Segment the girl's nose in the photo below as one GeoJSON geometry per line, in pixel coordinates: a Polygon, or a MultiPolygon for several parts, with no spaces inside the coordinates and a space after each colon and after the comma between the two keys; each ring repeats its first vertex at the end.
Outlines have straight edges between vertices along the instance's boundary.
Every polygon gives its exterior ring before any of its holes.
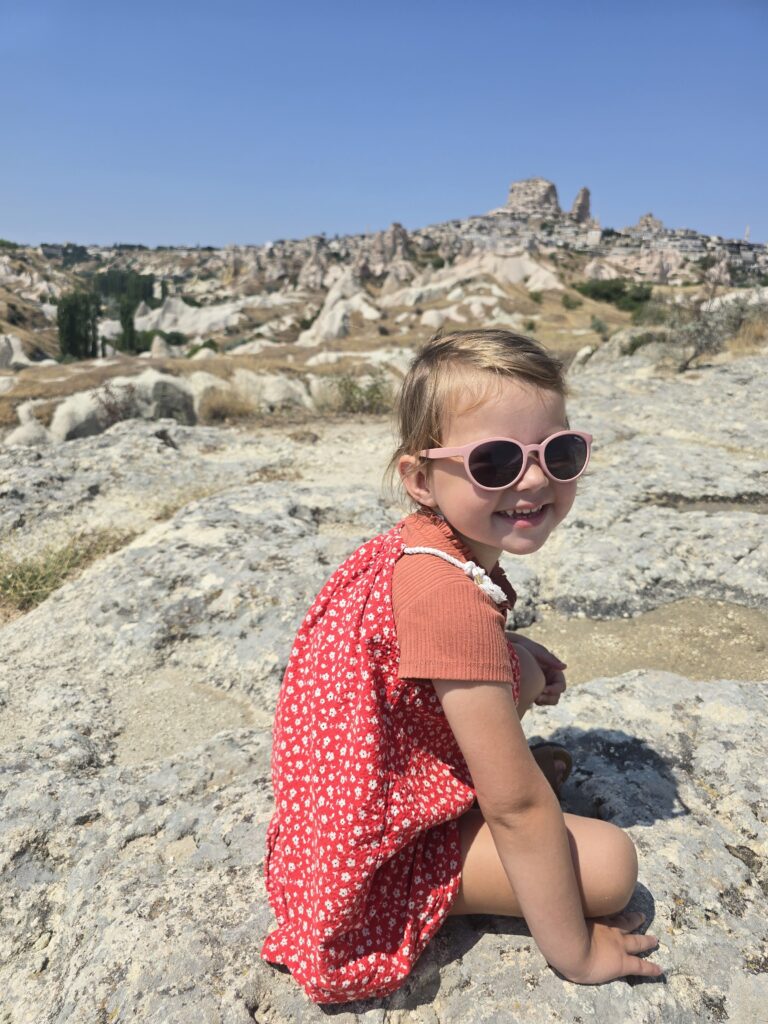
{"type": "Polygon", "coordinates": [[[539,456],[529,453],[522,477],[518,481],[515,485],[516,489],[531,489],[540,487],[547,484],[549,479],[541,468],[538,457],[539,456]]]}

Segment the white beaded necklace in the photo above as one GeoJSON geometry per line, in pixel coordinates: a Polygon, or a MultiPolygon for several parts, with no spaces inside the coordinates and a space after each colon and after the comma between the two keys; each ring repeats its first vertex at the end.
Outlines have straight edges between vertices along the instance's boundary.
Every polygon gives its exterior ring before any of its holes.
{"type": "Polygon", "coordinates": [[[416,546],[416,547],[403,547],[403,554],[431,554],[439,557],[459,568],[478,585],[480,589],[496,603],[501,604],[509,599],[501,588],[493,582],[484,569],[472,561],[463,562],[449,554],[441,550],[429,547],[416,546]]]}

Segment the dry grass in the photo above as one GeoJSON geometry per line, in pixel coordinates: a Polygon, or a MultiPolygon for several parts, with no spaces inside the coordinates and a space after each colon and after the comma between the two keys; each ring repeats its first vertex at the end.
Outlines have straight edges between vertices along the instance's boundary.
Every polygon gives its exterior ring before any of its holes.
{"type": "Polygon", "coordinates": [[[202,487],[184,489],[175,493],[165,502],[156,509],[152,517],[157,522],[168,520],[180,509],[193,502],[217,493],[218,488],[201,486],[202,487]]]}
{"type": "Polygon", "coordinates": [[[259,412],[255,405],[235,392],[229,390],[213,388],[204,394],[199,404],[198,415],[199,422],[206,425],[217,425],[252,419],[259,412]]]}
{"type": "Polygon", "coordinates": [[[33,555],[22,558],[0,555],[0,617],[7,619],[18,613],[27,611],[39,604],[64,583],[93,562],[123,547],[131,541],[136,534],[111,530],[100,530],[89,533],[78,534],[60,546],[51,546],[33,555]]]}
{"type": "Polygon", "coordinates": [[[735,355],[744,355],[755,354],[768,347],[768,320],[750,319],[743,323],[740,329],[727,343],[728,350],[735,355]]]}
{"type": "Polygon", "coordinates": [[[36,410],[35,415],[44,422],[47,415],[49,423],[52,412],[62,399],[83,391],[99,387],[114,377],[136,375],[144,369],[144,362],[123,356],[117,364],[105,365],[97,361],[90,361],[54,366],[30,367],[17,373],[14,387],[11,391],[0,395],[0,427],[15,427],[18,423],[16,408],[24,402],[31,400],[46,400],[46,406],[36,410]]]}

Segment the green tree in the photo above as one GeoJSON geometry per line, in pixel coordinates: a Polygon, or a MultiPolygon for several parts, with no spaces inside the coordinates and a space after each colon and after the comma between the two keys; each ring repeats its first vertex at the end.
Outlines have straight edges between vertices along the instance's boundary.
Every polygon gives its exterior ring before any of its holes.
{"type": "Polygon", "coordinates": [[[130,270],[111,269],[93,275],[92,282],[95,291],[105,298],[114,297],[118,299],[126,297],[132,300],[134,308],[143,301],[152,306],[157,304],[153,298],[155,279],[153,274],[142,275],[130,270]]]}
{"type": "Polygon", "coordinates": [[[120,301],[119,313],[122,330],[122,338],[120,344],[120,348],[125,351],[131,352],[135,352],[137,348],[137,338],[134,320],[134,312],[136,307],[134,302],[129,296],[123,296],[120,301]]]}
{"type": "Polygon", "coordinates": [[[100,311],[100,303],[98,297],[89,292],[77,291],[62,296],[57,306],[57,322],[61,355],[77,359],[87,359],[96,358],[99,353],[98,318],[100,311]]]}

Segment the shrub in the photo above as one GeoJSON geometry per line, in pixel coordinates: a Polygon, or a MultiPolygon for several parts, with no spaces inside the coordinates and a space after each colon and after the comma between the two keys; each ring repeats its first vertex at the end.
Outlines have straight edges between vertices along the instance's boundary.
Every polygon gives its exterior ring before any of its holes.
{"type": "Polygon", "coordinates": [[[536,322],[531,319],[527,319],[524,324],[524,329],[526,333],[531,334],[536,330],[536,322]]]}
{"type": "Polygon", "coordinates": [[[391,386],[384,372],[380,369],[376,369],[369,377],[367,383],[349,374],[342,375],[335,383],[338,396],[338,411],[343,413],[360,414],[379,414],[387,411],[391,408],[392,396],[391,386]]]}
{"type": "Polygon", "coordinates": [[[161,331],[156,333],[160,333],[167,343],[172,346],[182,346],[188,344],[188,336],[182,332],[178,331],[173,331],[165,332],[161,331]]]}
{"type": "Polygon", "coordinates": [[[582,300],[568,293],[564,293],[561,300],[564,308],[570,310],[576,309],[582,306],[583,304],[582,300]]]}
{"type": "Polygon", "coordinates": [[[49,595],[77,572],[96,560],[121,548],[133,539],[134,534],[110,530],[100,530],[77,535],[62,545],[49,547],[39,553],[19,559],[8,556],[0,556],[0,607],[6,612],[26,611],[45,600],[49,595]]]}
{"type": "Polygon", "coordinates": [[[658,325],[668,323],[675,315],[673,306],[665,302],[651,299],[634,310],[631,315],[632,324],[653,324],[658,325]]]}
{"type": "Polygon", "coordinates": [[[638,284],[630,282],[622,278],[579,282],[573,286],[584,296],[595,301],[611,303],[621,310],[632,312],[647,302],[651,298],[652,286],[648,284],[638,284]]]}
{"type": "Polygon", "coordinates": [[[62,267],[66,268],[74,265],[80,262],[87,262],[90,258],[86,248],[80,245],[70,243],[63,246],[62,259],[62,267]]]}
{"type": "Polygon", "coordinates": [[[633,336],[629,341],[626,347],[626,354],[630,356],[645,346],[662,339],[658,335],[650,331],[646,331],[638,335],[633,336]]]}
{"type": "Polygon", "coordinates": [[[537,304],[541,304],[542,300],[542,292],[537,290],[528,292],[531,300],[537,304]]]}
{"type": "Polygon", "coordinates": [[[253,404],[236,392],[223,388],[214,388],[204,394],[200,402],[198,410],[198,421],[204,424],[220,424],[254,417],[258,411],[253,404]]]}
{"type": "Polygon", "coordinates": [[[136,414],[136,387],[130,383],[117,388],[110,381],[106,381],[99,390],[94,393],[94,397],[102,412],[107,427],[111,426],[118,422],[133,418],[136,414]]]}
{"type": "Polygon", "coordinates": [[[6,322],[12,325],[22,325],[25,323],[26,319],[25,313],[13,302],[7,302],[6,307],[5,316],[6,322]]]}
{"type": "Polygon", "coordinates": [[[442,269],[446,264],[446,259],[434,248],[430,249],[417,249],[412,253],[411,258],[417,266],[424,267],[430,266],[434,269],[442,269]]]}
{"type": "Polygon", "coordinates": [[[607,323],[598,317],[593,315],[590,324],[592,330],[596,333],[604,340],[608,337],[609,329],[607,323]]]}
{"type": "Polygon", "coordinates": [[[717,264],[717,257],[713,254],[708,254],[696,260],[695,263],[703,272],[711,269],[717,264]]]}
{"type": "Polygon", "coordinates": [[[0,248],[11,249],[15,249],[20,248],[20,244],[4,238],[0,238],[0,248]]]}
{"type": "Polygon", "coordinates": [[[757,330],[768,321],[768,304],[762,303],[749,306],[744,300],[740,299],[724,304],[713,310],[698,309],[679,311],[671,332],[671,340],[679,350],[680,356],[678,370],[683,373],[702,355],[711,355],[723,350],[727,341],[736,337],[753,325],[752,330],[757,330]]]}
{"type": "Polygon", "coordinates": [[[320,307],[318,307],[317,311],[310,315],[304,317],[299,320],[298,325],[301,331],[304,331],[309,329],[318,317],[320,312],[320,307]]]}
{"type": "Polygon", "coordinates": [[[202,344],[196,345],[191,347],[187,354],[189,359],[202,349],[209,349],[214,352],[218,352],[220,351],[218,343],[212,339],[207,339],[202,344]]]}

